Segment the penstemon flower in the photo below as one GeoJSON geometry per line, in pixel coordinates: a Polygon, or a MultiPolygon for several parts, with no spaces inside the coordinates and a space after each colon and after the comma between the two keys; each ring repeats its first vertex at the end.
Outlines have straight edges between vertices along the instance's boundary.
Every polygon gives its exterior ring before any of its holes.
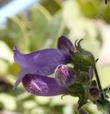
{"type": "Polygon", "coordinates": [[[22,54],[16,47],[15,45],[14,50],[14,59],[16,63],[20,65],[21,69],[20,73],[18,74],[18,78],[14,86],[15,89],[21,81],[23,85],[26,90],[27,91],[34,95],[41,96],[47,96],[64,95],[68,95],[66,94],[79,98],[78,102],[78,106],[79,112],[81,114],[85,113],[86,114],[87,112],[80,108],[90,100],[91,101],[99,106],[104,107],[103,103],[105,103],[107,108],[106,108],[109,113],[110,104],[108,100],[106,100],[103,90],[101,86],[98,74],[96,67],[96,61],[94,57],[90,52],[83,49],[80,45],[81,40],[75,42],[75,47],[69,39],[64,36],[62,36],[58,39],[57,48],[52,48],[35,51],[28,54],[22,54]],[[50,77],[48,76],[54,73],[54,77],[50,77]],[[94,73],[96,77],[95,81],[93,77],[94,73]],[[69,66],[70,63],[72,67],[69,66]]]}
{"type": "MultiPolygon", "coordinates": [[[[52,49],[54,48],[48,49],[40,50],[32,52],[28,54],[22,54],[16,47],[16,45],[13,50],[14,50],[14,59],[16,63],[20,65],[21,69],[21,71],[18,75],[18,79],[15,84],[14,88],[18,87],[17,86],[22,80],[25,75],[26,74],[30,73],[32,74],[49,75],[53,73],[56,67],[60,64],[64,64],[69,62],[70,60],[70,55],[68,55],[68,53],[63,50],[60,45],[62,45],[62,42],[59,41],[58,44],[58,49],[52,49]]],[[[73,47],[73,45],[68,41],[67,46],[67,50],[68,48],[69,47],[73,47]]],[[[67,45],[65,43],[67,42],[65,38],[63,39],[65,39],[63,43],[65,44],[63,45],[67,45]]]]}

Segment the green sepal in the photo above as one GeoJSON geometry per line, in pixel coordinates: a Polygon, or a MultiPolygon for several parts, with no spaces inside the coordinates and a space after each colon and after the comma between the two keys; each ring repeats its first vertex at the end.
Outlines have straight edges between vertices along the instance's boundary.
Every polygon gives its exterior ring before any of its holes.
{"type": "Polygon", "coordinates": [[[91,77],[90,77],[88,72],[82,71],[81,70],[77,76],[77,79],[76,80],[78,83],[85,84],[90,82],[91,81],[91,77]]]}
{"type": "Polygon", "coordinates": [[[85,89],[85,85],[84,87],[81,83],[74,83],[74,84],[68,87],[70,91],[69,92],[70,95],[73,96],[81,98],[85,98],[86,97],[87,89],[85,89]]]}
{"type": "Polygon", "coordinates": [[[75,44],[76,52],[72,52],[71,55],[72,60],[74,64],[76,67],[80,67],[81,70],[85,69],[85,71],[88,67],[93,66],[93,65],[95,62],[94,56],[92,55],[93,54],[83,49],[80,45],[80,43],[82,40],[81,40],[77,42],[76,40],[75,44]]]}
{"type": "Polygon", "coordinates": [[[106,100],[99,100],[98,102],[97,100],[97,105],[100,110],[103,110],[101,111],[105,114],[110,114],[110,101],[106,100]]]}

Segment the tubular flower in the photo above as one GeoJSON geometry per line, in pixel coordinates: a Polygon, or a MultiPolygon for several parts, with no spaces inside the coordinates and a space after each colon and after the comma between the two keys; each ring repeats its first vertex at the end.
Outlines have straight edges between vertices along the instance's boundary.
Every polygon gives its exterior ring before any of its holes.
{"type": "Polygon", "coordinates": [[[60,86],[59,85],[55,79],[56,78],[48,77],[43,75],[33,74],[28,74],[24,76],[22,82],[26,90],[34,95],[43,96],[53,96],[61,94],[65,94],[66,92],[65,88],[60,86]]]}
{"type": "Polygon", "coordinates": [[[55,78],[49,77],[45,75],[35,74],[27,74],[23,77],[22,82],[26,90],[34,95],[45,96],[53,96],[61,94],[68,94],[67,88],[68,90],[68,85],[69,85],[73,84],[70,82],[74,82],[74,74],[70,74],[69,69],[67,69],[66,65],[62,65],[61,67],[63,67],[63,70],[61,69],[62,70],[57,72],[59,73],[60,71],[60,75],[58,75],[62,77],[61,78],[59,77],[55,78]]]}
{"type": "Polygon", "coordinates": [[[79,61],[79,58],[80,56],[82,60],[86,61],[84,56],[87,56],[88,58],[88,54],[84,55],[85,54],[84,50],[82,53],[82,47],[81,49],[79,42],[76,46],[76,48],[74,52],[74,47],[72,43],[69,39],[64,36],[62,36],[58,39],[57,48],[58,49],[53,48],[45,49],[32,52],[28,54],[22,54],[15,46],[14,49],[14,59],[17,64],[20,65],[21,69],[21,71],[18,76],[18,78],[15,84],[14,88],[16,88],[19,83],[22,82],[23,85],[27,91],[35,95],[44,96],[52,96],[62,94],[69,94],[73,96],[77,96],[82,99],[83,96],[85,96],[85,92],[86,93],[84,88],[90,85],[88,85],[91,80],[92,74],[91,75],[90,65],[86,64],[89,65],[83,69],[81,65],[80,67],[78,62],[78,64],[74,63],[74,59],[75,61],[79,61]],[[54,72],[55,76],[56,77],[49,77],[49,75],[53,74],[54,72]],[[66,64],[70,63],[73,67],[70,67],[66,64]],[[78,48],[78,53],[77,55],[78,57],[76,57],[77,50],[78,48]],[[84,86],[82,85],[87,84],[84,86]],[[80,48],[81,52],[79,50],[80,48]],[[74,58],[75,56],[75,60],[74,58]]]}
{"type": "MultiPolygon", "coordinates": [[[[59,45],[58,49],[51,48],[47,49],[40,50],[32,52],[28,54],[24,54],[19,51],[16,47],[16,45],[13,50],[14,50],[14,58],[15,64],[16,62],[19,66],[20,65],[21,70],[19,74],[18,73],[18,78],[14,86],[14,90],[16,88],[21,81],[23,81],[24,86],[25,84],[23,80],[23,76],[24,78],[24,80],[29,79],[25,77],[29,77],[27,76],[32,77],[33,77],[32,80],[36,77],[36,81],[38,79],[39,81],[39,77],[43,76],[42,80],[44,77],[45,76],[49,75],[53,73],[54,73],[55,68],[59,65],[61,64],[65,64],[69,62],[71,59],[70,55],[65,51],[62,48],[60,49],[61,46],[60,45],[64,44],[65,46],[65,42],[68,42],[68,45],[66,45],[66,48],[70,49],[71,48],[73,47],[74,50],[74,48],[70,41],[66,38],[66,37],[62,36],[58,39],[64,39],[64,42],[63,43],[59,41],[58,42],[58,47],[59,45]],[[30,76],[26,74],[31,74],[31,76],[30,76]],[[71,44],[71,47],[70,46],[71,44]],[[33,74],[35,75],[32,75],[33,74]]],[[[51,80],[53,79],[48,78],[51,80]]]]}
{"type": "Polygon", "coordinates": [[[15,46],[13,50],[14,50],[14,61],[20,66],[21,70],[18,76],[18,78],[14,86],[15,89],[21,81],[23,85],[26,90],[27,91],[34,95],[43,96],[52,96],[59,95],[63,94],[64,95],[68,94],[79,98],[78,102],[78,108],[79,114],[88,114],[87,110],[82,109],[82,106],[86,104],[89,100],[98,105],[104,107],[102,108],[106,110],[106,112],[110,112],[110,103],[109,101],[105,99],[105,95],[103,94],[103,90],[101,86],[100,82],[95,63],[97,62],[94,57],[90,52],[83,49],[80,45],[81,40],[75,42],[75,48],[72,43],[69,39],[64,36],[62,36],[58,39],[57,48],[57,49],[53,48],[45,49],[32,52],[28,54],[24,54],[19,51],[15,46]],[[54,72],[55,76],[56,77],[49,77],[49,75],[53,74],[54,72]],[[95,81],[93,77],[95,73],[96,78],[95,81]]]}

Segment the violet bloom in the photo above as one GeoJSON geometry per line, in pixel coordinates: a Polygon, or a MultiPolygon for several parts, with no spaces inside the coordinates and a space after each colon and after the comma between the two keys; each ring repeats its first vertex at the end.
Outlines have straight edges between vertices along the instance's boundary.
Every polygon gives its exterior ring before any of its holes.
{"type": "Polygon", "coordinates": [[[91,86],[89,89],[89,98],[93,101],[95,101],[99,99],[100,97],[100,92],[97,86],[91,86]]]}
{"type": "Polygon", "coordinates": [[[34,95],[41,96],[53,96],[61,94],[66,94],[66,92],[65,88],[60,86],[55,79],[56,78],[48,77],[43,75],[33,74],[28,74],[24,76],[22,82],[24,86],[27,91],[34,95]]]}
{"type": "Polygon", "coordinates": [[[74,48],[73,44],[64,36],[61,36],[58,41],[58,49],[51,49],[53,48],[48,49],[40,50],[27,54],[23,54],[20,52],[18,50],[15,46],[14,49],[14,59],[16,63],[20,65],[21,69],[21,71],[18,76],[18,79],[15,84],[14,88],[22,81],[23,84],[27,91],[30,92],[35,95],[44,96],[51,96],[55,95],[64,94],[65,92],[65,88],[60,86],[57,82],[55,78],[48,77],[48,75],[52,74],[57,66],[61,64],[65,64],[72,60],[68,52],[74,48]]]}
{"type": "Polygon", "coordinates": [[[67,87],[71,86],[76,80],[76,76],[74,71],[72,71],[74,70],[70,68],[66,65],[62,65],[62,64],[58,66],[57,67],[55,70],[55,74],[56,80],[60,86],[67,87]]]}
{"type": "Polygon", "coordinates": [[[47,75],[31,74],[27,74],[24,76],[22,81],[24,86],[26,90],[34,95],[45,96],[53,96],[61,94],[68,94],[69,91],[68,91],[70,84],[71,86],[74,82],[74,74],[71,74],[71,72],[69,72],[69,68],[67,69],[66,65],[64,65],[60,66],[64,68],[62,69],[58,69],[58,68],[54,71],[57,71],[54,73],[57,73],[58,77],[54,78],[46,76],[47,75]],[[62,72],[63,72],[62,74],[61,72],[62,72]],[[60,76],[60,72],[61,74],[60,76]]]}

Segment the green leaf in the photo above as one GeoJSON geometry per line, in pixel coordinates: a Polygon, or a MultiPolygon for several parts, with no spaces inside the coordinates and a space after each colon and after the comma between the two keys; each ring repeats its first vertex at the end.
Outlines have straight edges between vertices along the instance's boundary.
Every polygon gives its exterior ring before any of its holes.
{"type": "Polygon", "coordinates": [[[55,47],[57,38],[61,36],[63,34],[64,28],[64,21],[62,17],[62,12],[59,12],[55,14],[49,24],[47,33],[48,35],[48,39],[49,37],[52,41],[51,47],[55,46],[53,47],[55,47]],[[51,30],[51,28],[52,28],[52,29],[51,30]]]}
{"type": "Polygon", "coordinates": [[[16,47],[20,47],[18,48],[22,50],[27,50],[29,42],[28,43],[28,38],[27,38],[24,24],[17,18],[15,17],[13,18],[8,18],[7,26],[5,30],[4,31],[4,35],[2,39],[3,40],[12,48],[14,44],[18,46],[16,47]]]}
{"type": "Polygon", "coordinates": [[[77,0],[78,4],[80,7],[79,8],[80,10],[83,15],[91,18],[92,16],[92,18],[95,17],[98,11],[98,8],[100,8],[96,6],[99,6],[99,2],[102,2],[98,0],[92,1],[94,0],[77,0]]]}
{"type": "Polygon", "coordinates": [[[42,0],[42,2],[41,2],[44,7],[53,15],[58,11],[61,9],[61,2],[63,1],[59,0],[52,0],[50,3],[50,0],[42,0]]]}
{"type": "Polygon", "coordinates": [[[49,22],[51,18],[50,14],[49,13],[43,6],[39,5],[36,7],[36,6],[31,9],[31,19],[32,19],[30,23],[31,28],[29,32],[30,32],[29,35],[29,36],[31,43],[31,49],[33,50],[37,48],[41,48],[39,47],[45,42],[46,38],[47,27],[49,22]]]}
{"type": "Polygon", "coordinates": [[[109,4],[105,7],[103,4],[102,10],[100,15],[102,15],[101,18],[107,22],[110,23],[110,4],[109,4]]]}

